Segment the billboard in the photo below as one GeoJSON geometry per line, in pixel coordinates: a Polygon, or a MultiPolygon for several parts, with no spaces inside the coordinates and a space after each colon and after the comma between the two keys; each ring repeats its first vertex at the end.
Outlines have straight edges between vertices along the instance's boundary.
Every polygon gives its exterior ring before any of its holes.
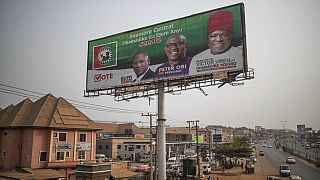
{"type": "Polygon", "coordinates": [[[222,134],[213,134],[212,137],[212,142],[222,142],[222,134]]]}
{"type": "Polygon", "coordinates": [[[156,81],[163,80],[170,80],[178,78],[182,78],[197,77],[206,74],[212,74],[214,78],[226,78],[232,72],[244,72],[247,70],[244,20],[244,5],[241,3],[230,6],[200,13],[182,18],[161,23],[125,32],[94,40],[88,41],[87,72],[86,92],[111,89],[118,87],[146,84],[156,81]]]}
{"type": "MultiPolygon", "coordinates": [[[[198,135],[198,143],[203,144],[204,142],[204,135],[198,135]]],[[[192,135],[192,142],[196,143],[197,141],[197,136],[196,135],[192,135]]]]}
{"type": "Polygon", "coordinates": [[[305,137],[305,128],[306,130],[305,125],[297,125],[297,132],[298,136],[300,139],[304,139],[305,137]]]}

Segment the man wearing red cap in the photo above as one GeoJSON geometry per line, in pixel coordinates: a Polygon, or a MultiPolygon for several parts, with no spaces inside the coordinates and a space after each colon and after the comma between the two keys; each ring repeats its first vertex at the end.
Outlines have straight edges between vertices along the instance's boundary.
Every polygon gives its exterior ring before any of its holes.
{"type": "Polygon", "coordinates": [[[233,31],[232,33],[233,25],[233,19],[231,11],[219,11],[210,15],[208,19],[207,36],[209,49],[206,50],[194,56],[191,63],[189,71],[189,75],[204,74],[211,73],[214,71],[221,71],[233,69],[240,69],[240,61],[242,58],[242,47],[232,47],[233,31]]]}

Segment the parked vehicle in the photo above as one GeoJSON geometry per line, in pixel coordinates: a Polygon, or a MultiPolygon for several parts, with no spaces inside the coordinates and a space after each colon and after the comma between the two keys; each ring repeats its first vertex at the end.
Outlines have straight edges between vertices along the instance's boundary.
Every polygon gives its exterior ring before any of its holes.
{"type": "Polygon", "coordinates": [[[250,162],[256,163],[257,161],[256,157],[253,155],[252,154],[249,158],[250,162]]]}
{"type": "Polygon", "coordinates": [[[264,156],[264,151],[262,150],[259,151],[259,156],[264,156]]]}
{"type": "Polygon", "coordinates": [[[288,164],[295,164],[296,162],[296,160],[292,157],[288,157],[286,161],[288,164]]]}
{"type": "Polygon", "coordinates": [[[168,159],[167,162],[167,166],[173,165],[177,165],[178,164],[177,157],[172,157],[168,159]]]}
{"type": "Polygon", "coordinates": [[[284,164],[281,164],[279,168],[279,172],[280,176],[290,176],[291,172],[289,166],[284,164]]]}
{"type": "Polygon", "coordinates": [[[99,162],[110,162],[113,160],[110,158],[106,157],[106,155],[104,154],[96,154],[96,161],[99,162]]]}
{"type": "Polygon", "coordinates": [[[211,166],[208,164],[203,164],[202,167],[203,173],[206,174],[210,174],[211,172],[211,166]]]}
{"type": "Polygon", "coordinates": [[[281,180],[281,178],[276,176],[269,176],[268,175],[267,180],[281,180]]]}
{"type": "Polygon", "coordinates": [[[166,173],[173,174],[175,174],[180,173],[178,174],[182,173],[182,167],[178,165],[171,165],[166,169],[166,173]]]}
{"type": "Polygon", "coordinates": [[[296,175],[291,175],[289,178],[289,180],[301,180],[301,177],[296,175]]]}

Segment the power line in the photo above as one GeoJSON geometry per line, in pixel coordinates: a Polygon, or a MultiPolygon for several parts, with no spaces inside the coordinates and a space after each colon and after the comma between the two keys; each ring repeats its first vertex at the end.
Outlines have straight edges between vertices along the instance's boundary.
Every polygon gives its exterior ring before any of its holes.
{"type": "MultiPolygon", "coordinates": [[[[131,110],[127,109],[110,107],[106,106],[89,103],[75,100],[64,98],[66,100],[74,103],[70,103],[73,105],[80,108],[92,110],[109,112],[118,113],[129,113],[138,114],[145,113],[145,111],[131,110]]],[[[46,95],[46,94],[28,90],[26,89],[16,87],[7,85],[0,83],[0,86],[3,86],[8,88],[12,88],[13,89],[0,88],[0,92],[14,95],[18,96],[32,99],[36,99],[40,98],[44,95],[46,95]],[[25,92],[29,92],[30,93],[25,93],[25,92]],[[34,94],[29,94],[32,93],[34,94]]]]}

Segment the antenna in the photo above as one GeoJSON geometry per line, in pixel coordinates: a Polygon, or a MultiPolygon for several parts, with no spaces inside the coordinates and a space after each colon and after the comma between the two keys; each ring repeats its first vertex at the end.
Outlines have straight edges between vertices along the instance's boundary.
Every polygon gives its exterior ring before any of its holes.
{"type": "Polygon", "coordinates": [[[283,130],[285,130],[286,125],[288,121],[280,121],[282,125],[283,130]]]}

